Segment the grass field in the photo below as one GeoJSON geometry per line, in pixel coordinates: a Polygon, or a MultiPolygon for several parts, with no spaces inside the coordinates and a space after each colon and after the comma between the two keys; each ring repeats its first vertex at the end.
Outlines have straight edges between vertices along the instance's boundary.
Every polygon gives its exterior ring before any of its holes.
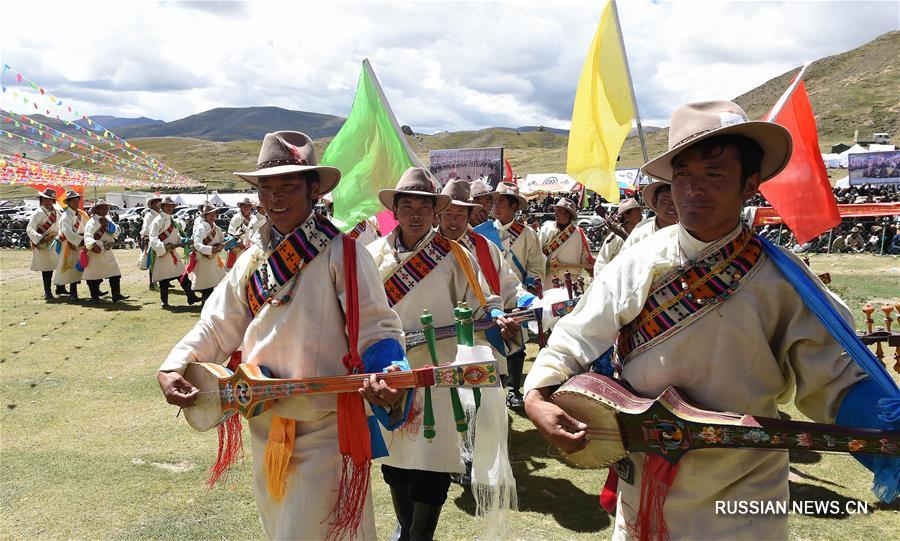
{"type": "MultiPolygon", "coordinates": [[[[157,294],[147,289],[146,274],[136,270],[136,251],[117,251],[125,291],[132,299],[122,305],[48,304],[42,300],[39,276],[27,270],[30,252],[0,250],[0,391],[2,398],[0,453],[0,539],[257,539],[262,537],[250,488],[249,467],[238,468],[225,485],[209,491],[202,483],[215,455],[215,433],[194,433],[161,398],[154,372],[173,344],[195,323],[199,309],[185,307],[184,297],[173,294],[173,312],[160,311],[157,294]]],[[[509,539],[606,539],[611,532],[610,519],[597,505],[597,496],[606,472],[569,469],[521,415],[513,412],[510,452],[519,490],[520,509],[509,539]]],[[[793,499],[869,502],[869,514],[832,517],[790,516],[793,539],[895,539],[900,523],[900,506],[876,504],[868,489],[871,476],[849,456],[800,453],[792,454],[790,485],[793,499]]],[[[813,256],[812,265],[817,272],[831,272],[833,289],[843,295],[862,321],[858,306],[865,301],[896,301],[900,288],[900,257],[846,256],[813,256]]],[[[437,533],[441,539],[472,539],[473,502],[470,494],[454,484],[437,533]]],[[[377,472],[373,476],[379,533],[385,539],[394,524],[388,491],[377,472]]],[[[783,410],[796,419],[800,415],[791,406],[783,410]]]]}

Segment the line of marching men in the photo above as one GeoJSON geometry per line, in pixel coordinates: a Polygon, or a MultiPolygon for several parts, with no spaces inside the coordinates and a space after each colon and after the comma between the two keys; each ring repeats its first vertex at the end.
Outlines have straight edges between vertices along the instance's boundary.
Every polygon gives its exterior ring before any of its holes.
{"type": "MultiPolygon", "coordinates": [[[[208,204],[201,206],[191,235],[185,234],[181,225],[171,216],[177,204],[170,197],[153,197],[148,202],[141,228],[141,252],[137,267],[149,271],[151,289],[158,284],[162,308],[167,308],[171,282],[176,279],[185,291],[189,304],[204,301],[224,276],[241,252],[249,246],[251,236],[265,221],[265,211],[247,197],[238,203],[239,210],[230,221],[227,236],[214,221],[220,209],[208,204]]],[[[31,270],[41,272],[45,300],[50,301],[63,296],[74,302],[79,300],[78,285],[83,279],[87,284],[92,302],[100,302],[108,292],[101,290],[102,281],[107,280],[112,293],[111,301],[120,302],[130,298],[121,292],[121,271],[112,249],[121,232],[119,226],[108,217],[110,205],[102,199],[95,202],[88,213],[81,209],[81,195],[70,189],[62,199],[64,207],[57,206],[57,194],[51,187],[38,193],[39,207],[31,217],[26,229],[32,248],[31,270]]]]}

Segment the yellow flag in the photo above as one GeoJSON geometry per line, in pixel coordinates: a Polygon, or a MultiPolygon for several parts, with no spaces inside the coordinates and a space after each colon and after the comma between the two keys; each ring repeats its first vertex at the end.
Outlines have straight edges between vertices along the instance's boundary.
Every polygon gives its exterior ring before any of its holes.
{"type": "Polygon", "coordinates": [[[615,175],[616,162],[620,150],[632,126],[632,121],[635,117],[625,56],[620,36],[614,7],[611,1],[606,5],[583,67],[576,94],[567,151],[567,174],[612,202],[619,202],[619,191],[615,175]]]}

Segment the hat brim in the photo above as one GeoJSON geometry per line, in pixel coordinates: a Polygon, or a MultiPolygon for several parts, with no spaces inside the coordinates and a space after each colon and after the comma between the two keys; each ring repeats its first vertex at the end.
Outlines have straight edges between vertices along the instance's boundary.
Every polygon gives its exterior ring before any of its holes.
{"type": "Polygon", "coordinates": [[[77,199],[83,197],[79,194],[75,194],[77,195],[68,196],[63,199],[63,201],[68,201],[73,199],[77,199]]]}
{"type": "Polygon", "coordinates": [[[494,203],[500,196],[505,196],[512,197],[517,200],[518,204],[518,210],[524,210],[528,203],[528,200],[523,196],[518,194],[497,192],[496,195],[498,196],[494,199],[494,203]]]}
{"type": "Polygon", "coordinates": [[[573,212],[572,210],[567,207],[563,205],[556,204],[552,206],[554,207],[552,208],[560,208],[569,212],[571,216],[572,215],[573,219],[578,219],[577,212],[573,212]]]}
{"type": "Polygon", "coordinates": [[[37,192],[39,193],[37,194],[39,199],[47,199],[55,201],[57,197],[53,196],[47,195],[41,192],[37,192]]]}
{"type": "Polygon", "coordinates": [[[381,189],[378,194],[379,200],[384,207],[393,211],[393,202],[395,194],[401,194],[428,197],[435,199],[435,213],[440,213],[450,205],[453,199],[449,196],[444,194],[437,194],[421,191],[386,189],[381,189]]]}
{"type": "Polygon", "coordinates": [[[155,201],[160,201],[160,202],[164,199],[161,197],[150,197],[146,202],[147,204],[151,203],[155,201]]]}
{"type": "Polygon", "coordinates": [[[341,173],[339,169],[328,166],[318,166],[282,165],[249,172],[235,172],[234,175],[239,177],[255,187],[258,187],[259,179],[262,178],[298,172],[316,171],[319,176],[319,195],[321,196],[330,192],[336,187],[341,177],[341,173]]]}
{"type": "Polygon", "coordinates": [[[456,200],[451,199],[450,206],[456,206],[472,208],[481,208],[483,205],[476,203],[470,203],[462,201],[456,200]]]}
{"type": "Polygon", "coordinates": [[[473,200],[477,197],[490,196],[492,205],[501,194],[496,192],[485,192],[487,193],[483,193],[476,195],[472,195],[473,200]]]}
{"type": "Polygon", "coordinates": [[[770,122],[758,121],[749,121],[724,127],[706,133],[681,144],[650,161],[641,168],[641,172],[656,179],[671,183],[673,174],[672,161],[676,155],[693,145],[710,138],[722,135],[742,135],[751,139],[758,143],[764,152],[760,171],[761,183],[769,180],[783,170],[789,162],[792,151],[792,139],[788,130],[780,125],[770,122]]]}

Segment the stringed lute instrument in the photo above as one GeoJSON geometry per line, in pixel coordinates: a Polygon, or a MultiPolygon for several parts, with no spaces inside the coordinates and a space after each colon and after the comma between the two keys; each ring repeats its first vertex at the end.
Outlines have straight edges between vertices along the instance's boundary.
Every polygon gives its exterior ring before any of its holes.
{"type": "Polygon", "coordinates": [[[900,456],[900,431],[885,431],[763,417],[705,410],[691,404],[673,387],[666,389],[656,400],[637,396],[620,382],[595,373],[585,373],[572,378],[551,395],[551,400],[572,417],[587,424],[588,446],[580,451],[566,455],[566,460],[575,465],[587,468],[601,468],[610,466],[632,452],[656,453],[674,465],[685,452],[696,449],[724,448],[791,449],[827,452],[862,453],[894,457],[900,456]]]}
{"type": "MultiPolygon", "coordinates": [[[[248,418],[261,414],[270,408],[273,402],[278,399],[311,394],[356,392],[371,375],[366,373],[348,375],[290,379],[279,379],[266,376],[258,365],[239,364],[234,372],[223,366],[212,363],[190,363],[184,373],[184,378],[199,390],[197,402],[183,410],[188,424],[197,431],[207,431],[217,426],[236,413],[248,418]]],[[[407,371],[385,372],[376,374],[377,378],[387,382],[392,388],[401,389],[420,387],[496,387],[500,385],[497,361],[485,361],[425,367],[407,371]]]]}

